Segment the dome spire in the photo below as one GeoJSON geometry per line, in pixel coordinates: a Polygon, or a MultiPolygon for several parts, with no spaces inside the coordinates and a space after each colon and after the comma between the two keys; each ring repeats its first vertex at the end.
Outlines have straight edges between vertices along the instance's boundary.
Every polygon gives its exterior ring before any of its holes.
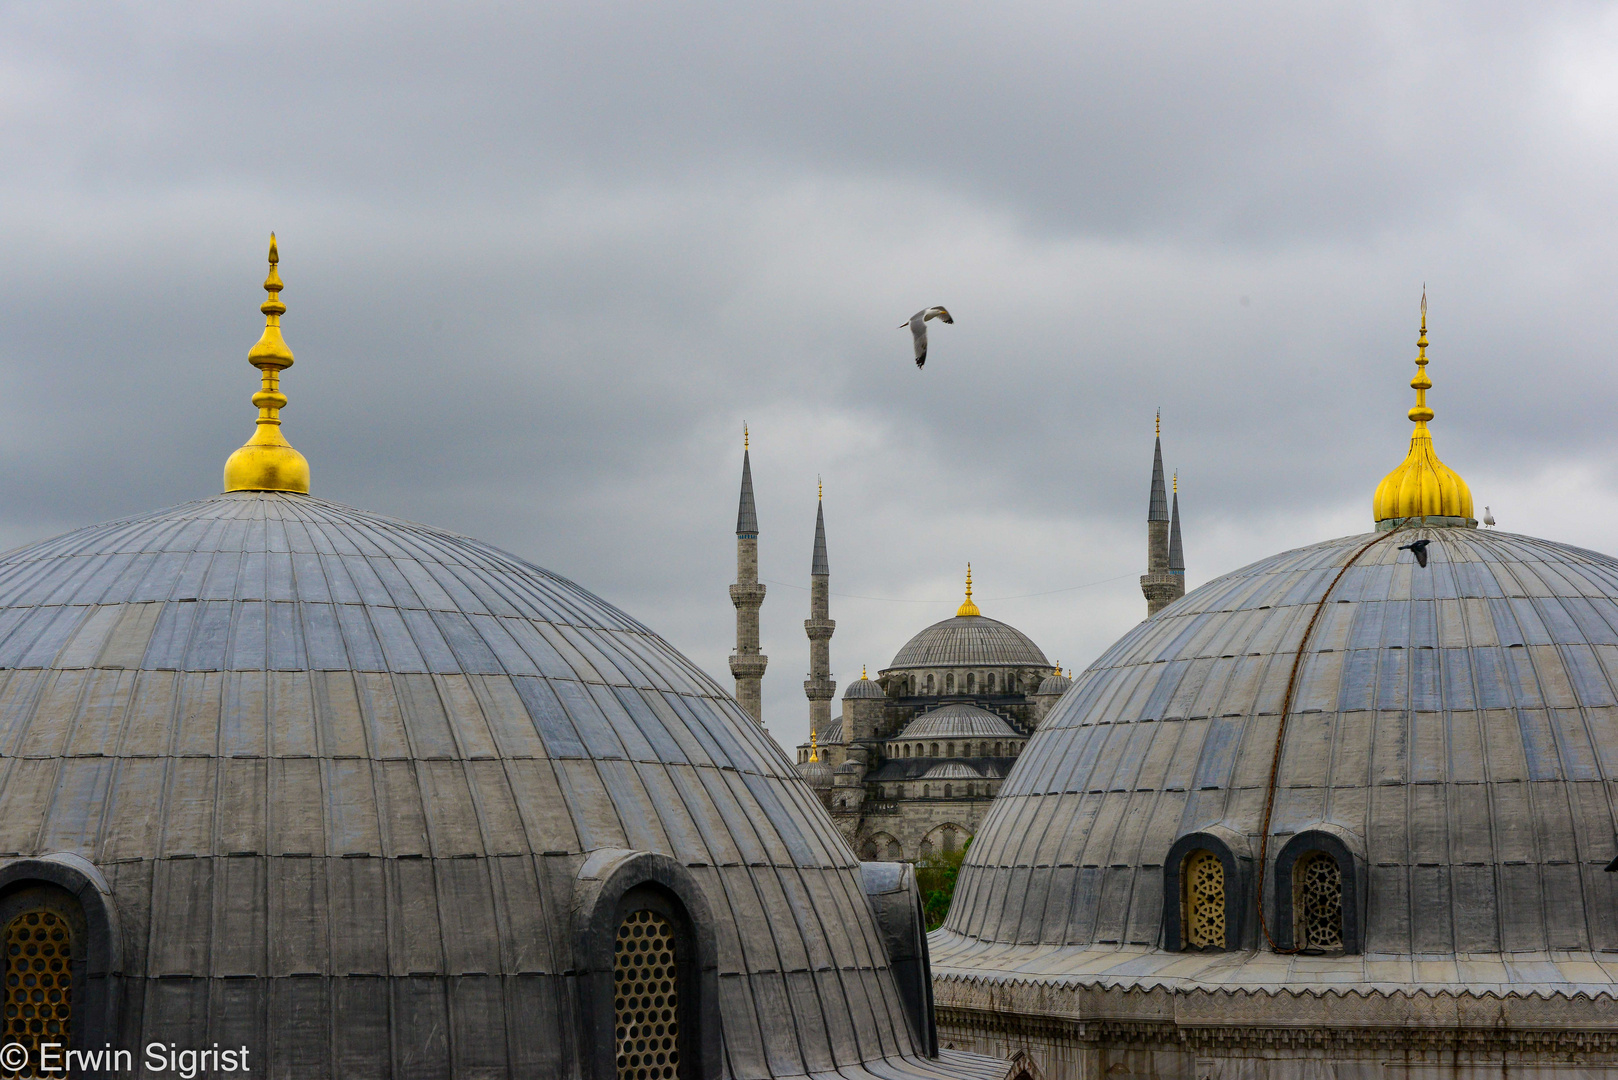
{"type": "Polygon", "coordinates": [[[972,596],[972,583],[971,566],[970,561],[967,565],[965,588],[965,599],[958,609],[956,617],[968,617],[981,615],[981,611],[973,601],[972,596]]]}
{"type": "Polygon", "coordinates": [[[1421,320],[1418,341],[1417,372],[1410,385],[1416,392],[1416,402],[1406,415],[1415,425],[1406,459],[1380,482],[1373,499],[1373,516],[1379,530],[1391,529],[1415,518],[1418,524],[1474,527],[1472,494],[1463,479],[1438,459],[1427,423],[1436,415],[1425,399],[1432,383],[1426,371],[1427,363],[1426,295],[1424,287],[1421,304],[1421,320]]]}
{"type": "Polygon", "coordinates": [[[278,294],[284,288],[278,273],[278,248],[272,232],[268,254],[269,270],[263,286],[268,295],[260,310],[266,316],[262,336],[249,352],[248,362],[261,371],[261,390],[252,397],[253,404],[259,408],[256,430],[252,437],[228,458],[224,471],[224,491],[280,491],[307,494],[310,488],[310,472],[307,460],[289,444],[282,433],[279,412],[289,401],[279,388],[279,373],[294,364],[294,356],[282,337],[279,319],[286,309],[278,294]]]}
{"type": "Polygon", "coordinates": [[[810,753],[809,761],[813,762],[818,761],[817,742],[817,734],[813,725],[811,728],[810,753]]]}

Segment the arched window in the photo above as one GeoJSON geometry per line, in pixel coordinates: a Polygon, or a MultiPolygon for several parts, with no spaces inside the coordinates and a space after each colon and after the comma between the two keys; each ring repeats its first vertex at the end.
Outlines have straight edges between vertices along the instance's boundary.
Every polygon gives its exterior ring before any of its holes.
{"type": "Polygon", "coordinates": [[[930,798],[930,784],[924,784],[922,790],[922,798],[930,798]]]}
{"type": "Polygon", "coordinates": [[[1343,920],[1343,879],[1337,860],[1330,852],[1316,850],[1298,859],[1293,870],[1293,909],[1295,946],[1308,951],[1330,952],[1343,951],[1345,943],[1343,920]]]}
{"type": "Polygon", "coordinates": [[[986,673],[985,680],[985,691],[989,693],[994,693],[996,680],[994,672],[986,673]]]}
{"type": "Polygon", "coordinates": [[[903,747],[903,757],[907,758],[911,756],[911,745],[907,743],[903,747]]]}
{"type": "Polygon", "coordinates": [[[945,692],[953,695],[955,686],[955,674],[953,672],[945,674],[945,692]]]}
{"type": "Polygon", "coordinates": [[[939,752],[938,744],[935,742],[929,744],[931,757],[937,757],[939,752]]]}
{"type": "Polygon", "coordinates": [[[952,741],[946,744],[945,751],[945,757],[955,757],[955,745],[952,741]]]}
{"type": "Polygon", "coordinates": [[[947,783],[944,786],[944,798],[948,799],[952,797],[952,785],[947,783]]]}
{"type": "Polygon", "coordinates": [[[934,675],[930,673],[926,675],[925,684],[926,693],[930,695],[933,693],[934,687],[934,675]]]}
{"type": "Polygon", "coordinates": [[[887,856],[890,861],[899,861],[902,857],[902,848],[897,839],[890,836],[888,842],[887,856]]]}
{"type": "Polygon", "coordinates": [[[994,743],[993,756],[997,757],[1001,756],[1002,746],[1003,745],[999,742],[994,743]]]}
{"type": "Polygon", "coordinates": [[[614,1018],[617,1076],[649,1080],[674,1080],[690,1070],[681,1070],[681,999],[675,925],[666,917],[647,908],[627,913],[618,929],[614,970],[614,1018]]]}
{"type": "Polygon", "coordinates": [[[975,673],[969,671],[965,677],[965,689],[967,693],[971,693],[975,691],[975,673]]]}
{"type": "Polygon", "coordinates": [[[75,965],[75,934],[66,913],[40,907],[17,914],[5,927],[5,1041],[27,1047],[30,1061],[38,1063],[41,1042],[59,1043],[64,1053],[71,1045],[73,1005],[73,972],[75,965]]]}
{"type": "Polygon", "coordinates": [[[1182,923],[1185,947],[1198,949],[1223,949],[1226,945],[1226,889],[1223,863],[1215,853],[1202,849],[1191,852],[1185,859],[1181,870],[1182,890],[1182,923]]]}

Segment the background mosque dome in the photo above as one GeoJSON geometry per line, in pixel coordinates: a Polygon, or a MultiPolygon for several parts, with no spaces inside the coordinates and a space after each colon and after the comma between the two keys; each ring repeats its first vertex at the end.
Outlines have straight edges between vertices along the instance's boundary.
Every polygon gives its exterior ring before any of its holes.
{"type": "MultiPolygon", "coordinates": [[[[1196,833],[1234,856],[1230,889],[1252,888],[1278,719],[1299,640],[1317,606],[1321,614],[1297,677],[1276,784],[1268,854],[1276,863],[1299,837],[1313,837],[1344,857],[1347,952],[1397,956],[1570,951],[1574,954],[1618,949],[1612,877],[1602,870],[1614,856],[1612,780],[1618,777],[1618,559],[1523,536],[1461,528],[1437,528],[1347,537],[1271,557],[1206,584],[1127,635],[1090,666],[1029,742],[971,848],[947,926],[956,965],[971,942],[1057,943],[1096,948],[1157,943],[1173,903],[1164,882],[1179,840],[1196,833]],[[1370,543],[1322,605],[1318,602],[1341,568],[1370,543]],[[1400,543],[1428,540],[1424,569],[1400,543]],[[1044,897],[1039,903],[1001,904],[1008,890],[1044,897]]],[[[1341,978],[1296,964],[1282,972],[1224,972],[1225,983],[1341,978]]],[[[1232,909],[1231,946],[1260,947],[1250,895],[1232,909]]],[[[1263,896],[1276,932],[1286,901],[1272,865],[1263,896]]],[[[1538,978],[1562,986],[1589,981],[1551,956],[1538,978]]],[[[1506,979],[1503,968],[1449,966],[1450,979],[1506,979]]],[[[1155,979],[1151,965],[1136,965],[1137,976],[1155,979]]]]}
{"type": "Polygon", "coordinates": [[[1071,679],[1058,672],[1044,678],[1035,692],[1040,695],[1059,695],[1065,693],[1072,685],[1071,679]]]}
{"type": "Polygon", "coordinates": [[[879,682],[870,679],[863,674],[861,678],[850,682],[843,695],[843,699],[882,699],[886,697],[879,682]]]}
{"type": "Polygon", "coordinates": [[[967,779],[974,780],[983,778],[983,774],[973,767],[961,761],[949,761],[933,765],[922,774],[921,779],[925,780],[940,779],[967,779]]]}
{"type": "Polygon", "coordinates": [[[798,772],[811,787],[818,789],[830,788],[833,784],[833,773],[831,767],[817,756],[812,760],[797,765],[798,772]]]}
{"type": "Polygon", "coordinates": [[[896,737],[900,739],[929,738],[996,738],[1021,736],[1003,718],[983,708],[965,703],[951,703],[921,714],[896,737]]]}
{"type": "Polygon", "coordinates": [[[1025,666],[1051,668],[1050,663],[1036,644],[1020,631],[1002,622],[980,615],[956,616],[929,626],[912,637],[895,656],[887,671],[911,668],[1025,666]]]}

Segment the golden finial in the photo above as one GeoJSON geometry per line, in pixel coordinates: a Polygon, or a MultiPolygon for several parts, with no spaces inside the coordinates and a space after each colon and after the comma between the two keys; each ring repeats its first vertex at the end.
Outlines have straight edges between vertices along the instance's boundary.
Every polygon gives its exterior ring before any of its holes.
{"type": "Polygon", "coordinates": [[[821,476],[817,473],[817,500],[823,501],[823,482],[821,476]]]}
{"type": "Polygon", "coordinates": [[[1072,673],[1071,669],[1068,669],[1067,674],[1067,676],[1070,680],[1072,677],[1072,673]]]}
{"type": "Polygon", "coordinates": [[[1161,434],[1161,408],[1159,407],[1156,413],[1155,435],[1160,438],[1161,434]]]}
{"type": "Polygon", "coordinates": [[[866,665],[862,664],[862,670],[861,681],[868,681],[868,676],[866,670],[866,665]]]}
{"type": "Polygon", "coordinates": [[[1380,528],[1384,522],[1396,523],[1413,518],[1447,518],[1453,520],[1434,524],[1466,524],[1474,527],[1472,495],[1465,481],[1437,458],[1428,424],[1436,415],[1426,401],[1426,393],[1433,386],[1427,372],[1426,292],[1423,286],[1416,375],[1409,384],[1416,392],[1416,403],[1406,414],[1415,425],[1406,459],[1380,482],[1373,499],[1373,516],[1380,528]]]}
{"type": "Polygon", "coordinates": [[[747,424],[744,421],[744,452],[749,449],[749,436],[747,424]]]}
{"type": "Polygon", "coordinates": [[[812,762],[818,761],[816,734],[814,727],[812,725],[811,732],[811,752],[809,760],[812,762]]]}
{"type": "Polygon", "coordinates": [[[968,562],[966,575],[965,594],[965,602],[958,608],[957,617],[980,616],[981,612],[972,599],[972,585],[971,564],[968,562]]]}
{"type": "Polygon", "coordinates": [[[260,310],[266,316],[262,336],[249,352],[248,362],[261,371],[261,390],[251,398],[259,413],[255,434],[227,459],[224,474],[224,491],[281,491],[307,494],[311,485],[308,461],[288,443],[281,431],[280,411],[289,401],[279,388],[279,373],[294,364],[294,356],[282,337],[279,319],[286,309],[278,294],[284,288],[278,273],[278,246],[272,232],[268,255],[269,271],[263,285],[268,295],[260,310]]]}
{"type": "Polygon", "coordinates": [[[1177,495],[1177,469],[1173,474],[1172,485],[1172,492],[1177,495]]]}

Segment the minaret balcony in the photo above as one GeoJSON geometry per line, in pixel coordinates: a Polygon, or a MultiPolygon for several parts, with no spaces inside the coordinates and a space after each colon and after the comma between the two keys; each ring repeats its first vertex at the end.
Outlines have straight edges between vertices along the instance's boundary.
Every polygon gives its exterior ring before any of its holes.
{"type": "Polygon", "coordinates": [[[761,605],[764,599],[766,591],[765,585],[758,583],[751,584],[733,584],[729,586],[729,593],[734,605],[739,608],[750,606],[756,607],[761,605]]]}
{"type": "Polygon", "coordinates": [[[761,654],[744,655],[732,654],[729,658],[729,666],[734,679],[761,679],[769,662],[767,656],[761,654]]]}
{"type": "Polygon", "coordinates": [[[812,620],[805,620],[805,629],[807,637],[812,641],[829,640],[834,633],[836,624],[834,620],[812,620]]]}

